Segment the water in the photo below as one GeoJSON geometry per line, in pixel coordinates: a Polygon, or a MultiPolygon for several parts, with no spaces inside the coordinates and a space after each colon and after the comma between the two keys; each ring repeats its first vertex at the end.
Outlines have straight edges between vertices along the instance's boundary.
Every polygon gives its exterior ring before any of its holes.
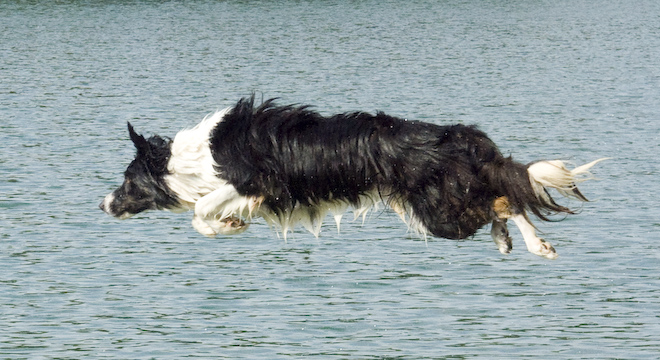
{"type": "Polygon", "coordinates": [[[660,355],[660,275],[657,153],[660,149],[660,6],[655,1],[449,2],[424,1],[304,2],[292,1],[98,2],[42,2],[5,1],[0,4],[0,175],[0,354],[6,359],[64,359],[87,358],[144,359],[217,358],[240,359],[309,358],[401,359],[656,358],[660,355]],[[515,227],[513,254],[500,256],[485,229],[468,241],[416,240],[390,212],[373,213],[366,223],[347,223],[338,235],[330,220],[318,239],[300,230],[283,242],[262,221],[240,236],[212,239],[201,237],[190,226],[190,214],[149,213],[121,222],[102,214],[96,207],[104,195],[120,183],[121,173],[133,155],[124,124],[130,120],[141,132],[171,135],[254,90],[261,96],[317,105],[320,111],[382,110],[395,115],[441,123],[475,123],[490,134],[503,150],[521,161],[560,158],[582,163],[604,156],[614,157],[594,170],[601,180],[583,184],[584,194],[598,201],[584,205],[580,214],[557,223],[537,224],[561,256],[552,262],[527,253],[515,227]]]}

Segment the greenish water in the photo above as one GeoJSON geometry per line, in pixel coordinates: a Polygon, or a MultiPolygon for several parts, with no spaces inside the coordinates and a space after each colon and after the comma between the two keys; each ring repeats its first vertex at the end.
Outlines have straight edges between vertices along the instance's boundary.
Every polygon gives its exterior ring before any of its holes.
{"type": "Polygon", "coordinates": [[[193,358],[262,359],[313,357],[317,358],[400,359],[658,358],[660,351],[660,285],[658,152],[660,148],[660,5],[652,1],[625,2],[567,1],[541,2],[419,2],[254,1],[76,1],[40,2],[6,1],[0,4],[0,353],[2,359],[170,359],[193,358]],[[584,205],[580,214],[557,223],[536,223],[561,256],[552,262],[527,253],[515,227],[513,254],[500,256],[485,228],[473,239],[459,242],[432,238],[426,243],[410,235],[395,216],[387,212],[373,213],[363,226],[360,221],[344,225],[340,235],[329,220],[319,239],[299,230],[283,241],[261,221],[239,236],[213,239],[202,238],[190,226],[191,214],[149,213],[121,222],[109,217],[96,208],[102,197],[121,182],[121,175],[133,154],[124,125],[129,120],[141,131],[170,136],[253,91],[289,102],[316,104],[320,111],[382,110],[395,115],[439,123],[458,122],[478,124],[507,152],[522,162],[559,158],[581,163],[605,156],[614,157],[594,170],[600,180],[583,184],[583,193],[596,201],[584,205]]]}

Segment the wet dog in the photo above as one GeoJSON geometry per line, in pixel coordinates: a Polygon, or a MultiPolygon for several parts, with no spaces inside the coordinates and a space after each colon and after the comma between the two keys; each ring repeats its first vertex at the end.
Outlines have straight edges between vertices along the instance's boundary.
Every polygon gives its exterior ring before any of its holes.
{"type": "Polygon", "coordinates": [[[242,99],[234,106],[209,116],[193,128],[179,132],[173,140],[159,136],[143,137],[128,123],[130,137],[137,150],[136,156],[126,170],[124,183],[100,204],[101,210],[122,220],[145,210],[162,209],[177,211],[194,210],[192,225],[202,235],[235,234],[245,231],[251,218],[260,217],[278,226],[284,235],[298,223],[318,236],[323,219],[330,212],[339,226],[343,214],[351,207],[358,218],[380,203],[387,205],[413,230],[423,237],[429,235],[452,239],[468,238],[486,224],[492,223],[491,234],[501,253],[510,253],[512,246],[506,224],[509,219],[517,225],[530,252],[553,260],[557,255],[555,249],[537,235],[528,217],[528,212],[545,221],[553,213],[573,214],[572,210],[555,202],[547,189],[556,189],[561,195],[587,201],[577,188],[577,183],[589,179],[589,169],[601,159],[570,170],[559,160],[522,164],[502,155],[495,144],[484,133],[473,126],[457,125],[438,125],[398,118],[381,113],[352,112],[326,117],[306,106],[279,106],[271,99],[257,106],[253,97],[242,99]]]}

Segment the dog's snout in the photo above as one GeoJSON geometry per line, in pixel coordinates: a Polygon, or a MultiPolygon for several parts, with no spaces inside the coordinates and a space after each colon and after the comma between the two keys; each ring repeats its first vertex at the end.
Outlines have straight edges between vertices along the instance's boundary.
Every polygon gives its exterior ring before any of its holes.
{"type": "Polygon", "coordinates": [[[112,201],[112,194],[110,194],[104,198],[99,205],[99,208],[104,212],[107,214],[110,214],[110,204],[112,201]]]}

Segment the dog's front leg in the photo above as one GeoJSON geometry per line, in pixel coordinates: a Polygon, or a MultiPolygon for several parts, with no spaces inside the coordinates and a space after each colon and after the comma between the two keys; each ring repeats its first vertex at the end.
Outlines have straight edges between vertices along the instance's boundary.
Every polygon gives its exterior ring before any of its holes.
{"type": "Polygon", "coordinates": [[[214,237],[218,232],[205,220],[201,217],[195,215],[192,220],[192,224],[195,229],[201,234],[208,237],[214,237]]]}
{"type": "Polygon", "coordinates": [[[233,215],[235,211],[240,212],[240,203],[242,198],[231,185],[224,185],[199,199],[195,205],[195,213],[192,222],[193,227],[201,234],[209,237],[213,237],[218,234],[232,235],[240,233],[246,230],[248,226],[243,220],[238,217],[233,215]]]}

